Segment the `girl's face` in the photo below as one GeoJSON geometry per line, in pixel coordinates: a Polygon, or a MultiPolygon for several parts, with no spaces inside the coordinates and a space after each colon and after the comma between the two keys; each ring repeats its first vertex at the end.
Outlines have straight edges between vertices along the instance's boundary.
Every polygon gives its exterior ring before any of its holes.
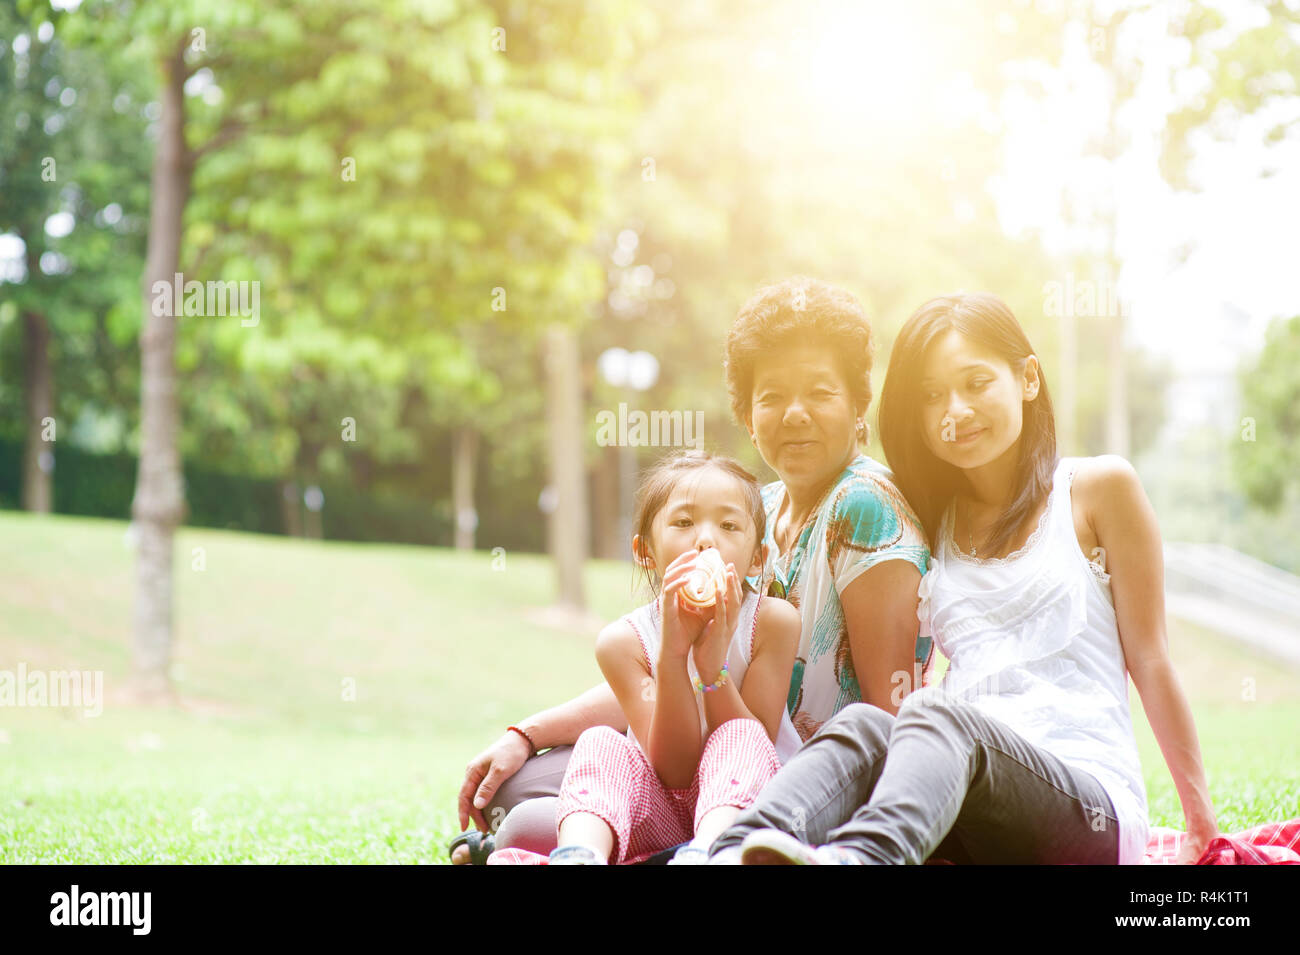
{"type": "Polygon", "coordinates": [[[1028,356],[1023,374],[1017,374],[1006,361],[983,346],[970,341],[953,329],[934,342],[927,353],[919,392],[925,443],[934,456],[963,470],[982,467],[1015,452],[1023,424],[1023,401],[1035,398],[1038,390],[1038,364],[1035,356],[1028,356]]]}
{"type": "MultiPolygon", "coordinates": [[[[739,577],[758,575],[764,569],[757,529],[749,513],[746,496],[735,477],[715,467],[706,467],[695,472],[679,483],[653,520],[648,555],[659,575],[679,556],[686,551],[702,551],[710,547],[716,547],[725,562],[733,564],[739,577]]],[[[638,535],[633,542],[634,552],[639,552],[645,544],[638,535]]]]}
{"type": "Polygon", "coordinates": [[[782,350],[781,354],[763,356],[755,363],[749,429],[765,462],[774,469],[786,484],[819,485],[834,477],[857,452],[857,420],[866,410],[854,408],[852,395],[829,346],[812,344],[798,344],[782,350]]]}

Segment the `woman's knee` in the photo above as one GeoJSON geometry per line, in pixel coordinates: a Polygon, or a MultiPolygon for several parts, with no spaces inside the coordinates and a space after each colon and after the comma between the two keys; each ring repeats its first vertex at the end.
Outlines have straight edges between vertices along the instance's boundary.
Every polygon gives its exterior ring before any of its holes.
{"type": "Polygon", "coordinates": [[[971,716],[974,711],[969,703],[931,688],[912,693],[904,699],[894,723],[893,732],[899,732],[910,728],[921,727],[932,729],[941,728],[969,736],[973,734],[973,724],[971,716]]]}
{"type": "Polygon", "coordinates": [[[553,748],[528,759],[518,771],[502,782],[483,811],[490,824],[494,816],[498,821],[525,800],[557,795],[574,747],[567,745],[553,748]]]}
{"type": "Polygon", "coordinates": [[[820,728],[812,739],[828,735],[851,736],[873,742],[883,742],[888,740],[895,718],[892,714],[874,705],[862,702],[846,705],[820,728]]]}
{"type": "Polygon", "coordinates": [[[516,848],[547,855],[557,845],[556,822],[556,811],[559,800],[555,797],[541,797],[524,800],[517,805],[506,815],[496,830],[495,849],[516,848]]]}

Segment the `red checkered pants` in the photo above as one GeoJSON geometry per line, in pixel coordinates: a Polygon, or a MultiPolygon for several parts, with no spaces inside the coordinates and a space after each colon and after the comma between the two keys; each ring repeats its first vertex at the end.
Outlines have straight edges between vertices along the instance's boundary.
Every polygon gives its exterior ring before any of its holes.
{"type": "MultiPolygon", "coordinates": [[[[664,786],[642,750],[624,734],[603,726],[584,731],[575,744],[560,791],[555,824],[576,811],[596,814],[608,824],[615,835],[614,863],[630,865],[692,838],[701,817],[720,806],[748,807],[780,767],[776,752],[762,724],[752,719],[734,719],[721,724],[706,740],[695,776],[688,788],[672,789],[664,786]]],[[[540,864],[545,858],[525,850],[509,849],[494,853],[488,864],[540,864]]]]}

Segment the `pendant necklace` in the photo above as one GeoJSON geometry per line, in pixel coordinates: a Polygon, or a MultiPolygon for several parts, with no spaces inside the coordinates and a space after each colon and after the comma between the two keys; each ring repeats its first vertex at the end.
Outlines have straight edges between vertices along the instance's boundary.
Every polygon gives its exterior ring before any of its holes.
{"type": "Polygon", "coordinates": [[[973,542],[973,522],[972,522],[968,506],[968,545],[969,543],[971,557],[977,557],[977,551],[973,542]]]}

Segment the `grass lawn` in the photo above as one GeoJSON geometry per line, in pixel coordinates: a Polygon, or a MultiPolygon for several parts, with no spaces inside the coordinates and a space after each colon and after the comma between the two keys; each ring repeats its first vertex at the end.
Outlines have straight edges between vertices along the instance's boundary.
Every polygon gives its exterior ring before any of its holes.
{"type": "MultiPolygon", "coordinates": [[[[509,554],[498,569],[487,551],[466,555],[443,549],[311,542],[204,529],[183,528],[177,536],[175,678],[184,704],[175,710],[135,706],[126,693],[135,565],[123,521],[0,513],[0,669],[103,670],[105,695],[101,716],[56,708],[0,707],[0,862],[445,862],[444,844],[456,833],[455,798],[465,763],[514,719],[562,700],[599,681],[590,635],[551,630],[536,617],[553,592],[553,573],[543,557],[509,554]]],[[[1225,832],[1300,814],[1300,674],[1209,634],[1172,624],[1172,653],[1193,705],[1214,801],[1225,832]]],[[[1183,826],[1176,793],[1135,696],[1134,714],[1154,825],[1183,826]]],[[[598,616],[609,620],[635,605],[629,564],[593,560],[586,571],[589,598],[598,616]]]]}

